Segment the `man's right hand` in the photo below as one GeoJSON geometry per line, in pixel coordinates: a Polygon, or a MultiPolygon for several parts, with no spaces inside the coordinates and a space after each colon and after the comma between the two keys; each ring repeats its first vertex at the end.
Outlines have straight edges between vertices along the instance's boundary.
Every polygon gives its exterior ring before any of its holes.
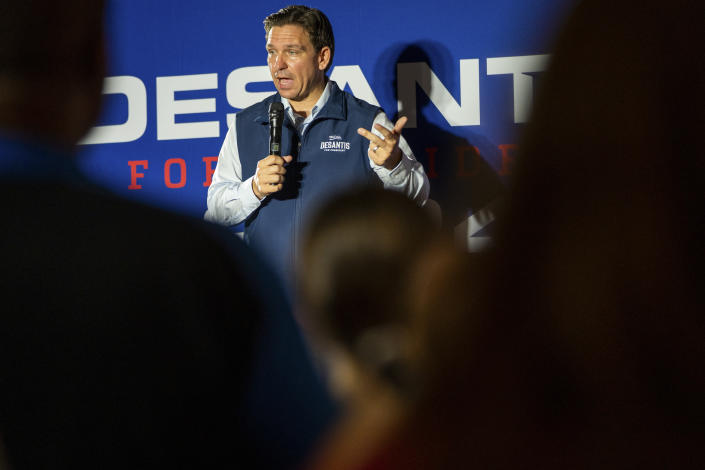
{"type": "Polygon", "coordinates": [[[260,200],[269,195],[281,190],[283,188],[284,176],[286,172],[284,165],[291,162],[293,158],[291,155],[283,156],[269,155],[258,162],[256,171],[252,182],[252,186],[254,193],[260,200]]]}

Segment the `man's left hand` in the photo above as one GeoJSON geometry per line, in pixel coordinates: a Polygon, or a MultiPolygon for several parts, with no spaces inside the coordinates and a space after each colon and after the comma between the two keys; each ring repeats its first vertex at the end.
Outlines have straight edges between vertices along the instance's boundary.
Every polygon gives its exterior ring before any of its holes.
{"type": "Polygon", "coordinates": [[[391,170],[395,168],[402,158],[402,154],[399,148],[399,142],[401,135],[401,131],[407,121],[407,117],[402,117],[395,123],[394,127],[390,130],[379,124],[375,124],[374,127],[383,137],[381,138],[370,131],[363,128],[358,128],[358,133],[369,140],[368,157],[376,164],[391,170]]]}

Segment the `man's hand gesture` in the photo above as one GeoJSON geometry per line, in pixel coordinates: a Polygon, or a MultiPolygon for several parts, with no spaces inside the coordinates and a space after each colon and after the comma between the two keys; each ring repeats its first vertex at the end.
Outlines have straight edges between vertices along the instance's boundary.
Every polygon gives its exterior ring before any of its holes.
{"type": "Polygon", "coordinates": [[[369,140],[368,157],[376,164],[382,166],[390,170],[395,168],[401,159],[402,155],[398,145],[401,135],[401,131],[407,121],[407,117],[401,117],[396,123],[391,131],[378,123],[373,126],[382,136],[382,138],[363,128],[358,128],[358,133],[369,140]]]}
{"type": "Polygon", "coordinates": [[[269,195],[279,191],[283,188],[284,176],[286,172],[284,165],[292,161],[293,157],[290,155],[285,156],[269,155],[258,162],[256,171],[252,182],[252,186],[254,193],[260,200],[269,195]]]}

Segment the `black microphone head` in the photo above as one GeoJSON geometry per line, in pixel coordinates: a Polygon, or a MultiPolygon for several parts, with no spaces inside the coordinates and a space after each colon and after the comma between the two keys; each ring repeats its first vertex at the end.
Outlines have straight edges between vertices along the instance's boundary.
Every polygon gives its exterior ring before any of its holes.
{"type": "Polygon", "coordinates": [[[284,112],[284,107],[282,103],[278,101],[273,101],[275,102],[270,103],[269,109],[269,113],[270,119],[275,118],[281,118],[284,112]]]}

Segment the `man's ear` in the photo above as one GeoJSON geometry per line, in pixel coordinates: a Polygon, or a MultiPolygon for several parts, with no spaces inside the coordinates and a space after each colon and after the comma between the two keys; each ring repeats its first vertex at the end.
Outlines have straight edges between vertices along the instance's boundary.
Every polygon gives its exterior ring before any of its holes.
{"type": "Polygon", "coordinates": [[[319,70],[326,70],[331,60],[331,51],[328,46],[324,46],[318,53],[318,66],[319,70]]]}

